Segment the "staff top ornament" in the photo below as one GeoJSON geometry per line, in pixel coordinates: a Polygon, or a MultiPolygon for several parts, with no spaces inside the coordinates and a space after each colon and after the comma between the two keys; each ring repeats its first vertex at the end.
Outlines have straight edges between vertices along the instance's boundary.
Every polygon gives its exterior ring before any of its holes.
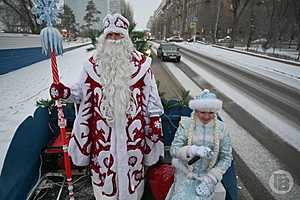
{"type": "Polygon", "coordinates": [[[32,13],[37,16],[37,23],[42,24],[44,20],[47,24],[47,26],[52,26],[56,24],[59,24],[61,20],[59,18],[59,14],[63,13],[63,9],[59,8],[59,6],[60,0],[34,0],[33,3],[34,3],[34,7],[32,9],[32,13]]]}
{"type": "Polygon", "coordinates": [[[47,23],[47,27],[42,29],[40,34],[43,52],[44,54],[49,55],[50,53],[54,53],[57,55],[63,54],[62,38],[59,32],[56,28],[53,27],[53,25],[60,23],[59,14],[64,12],[62,8],[61,10],[58,6],[60,2],[60,0],[34,0],[34,6],[32,9],[32,13],[37,16],[37,23],[41,24],[44,22],[43,21],[47,23]]]}

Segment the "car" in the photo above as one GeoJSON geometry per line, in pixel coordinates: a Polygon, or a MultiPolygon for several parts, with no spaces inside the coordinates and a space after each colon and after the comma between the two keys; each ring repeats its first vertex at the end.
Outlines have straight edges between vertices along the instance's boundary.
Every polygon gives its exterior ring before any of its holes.
{"type": "Polygon", "coordinates": [[[197,35],[195,38],[195,36],[191,37],[186,40],[188,42],[194,42],[195,39],[195,42],[200,42],[198,41],[202,42],[206,42],[206,38],[202,36],[197,35]]]}
{"type": "Polygon", "coordinates": [[[226,37],[219,39],[217,39],[217,42],[221,42],[219,43],[226,42],[230,42],[231,40],[231,38],[228,34],[226,37]]]}
{"type": "Polygon", "coordinates": [[[168,43],[161,43],[157,50],[157,54],[158,58],[159,58],[163,61],[174,60],[172,61],[180,62],[181,56],[179,50],[179,48],[174,45],[176,44],[168,43]]]}
{"type": "Polygon", "coordinates": [[[267,41],[267,39],[265,38],[258,38],[260,39],[253,40],[252,43],[255,44],[260,44],[268,42],[267,41]]]}
{"type": "Polygon", "coordinates": [[[149,37],[148,40],[150,41],[154,41],[155,39],[155,37],[149,37]]]}
{"type": "Polygon", "coordinates": [[[183,38],[182,38],[179,36],[173,36],[171,37],[166,39],[168,43],[169,42],[183,42],[184,41],[183,38]]]}

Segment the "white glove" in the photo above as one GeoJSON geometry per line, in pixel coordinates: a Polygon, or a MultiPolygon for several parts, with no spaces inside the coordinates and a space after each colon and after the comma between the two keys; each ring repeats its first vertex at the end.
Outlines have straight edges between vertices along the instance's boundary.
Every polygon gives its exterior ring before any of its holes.
{"type": "Polygon", "coordinates": [[[213,153],[211,149],[209,147],[193,145],[191,146],[187,149],[187,156],[191,158],[192,158],[196,156],[198,156],[202,158],[211,158],[213,153]]]}

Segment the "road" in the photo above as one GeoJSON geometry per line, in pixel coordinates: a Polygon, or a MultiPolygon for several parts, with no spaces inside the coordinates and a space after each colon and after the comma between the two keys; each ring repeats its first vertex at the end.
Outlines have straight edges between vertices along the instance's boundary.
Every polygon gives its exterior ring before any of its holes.
{"type": "Polygon", "coordinates": [[[184,90],[182,86],[180,84],[174,77],[170,76],[161,64],[160,60],[155,56],[153,56],[152,63],[151,67],[154,73],[156,80],[160,81],[159,82],[159,91],[162,93],[164,93],[163,97],[168,99],[173,98],[180,98],[184,90]]]}
{"type": "MultiPolygon", "coordinates": [[[[172,72],[174,68],[181,70],[184,75],[200,88],[207,88],[215,91],[219,97],[223,99],[224,112],[222,114],[230,131],[234,150],[234,155],[238,170],[238,174],[247,187],[254,199],[299,199],[300,194],[299,186],[295,183],[291,191],[284,195],[280,195],[276,194],[271,190],[269,181],[273,172],[280,169],[290,172],[295,181],[298,182],[299,172],[297,163],[299,152],[295,147],[297,147],[299,140],[293,138],[299,137],[299,129],[295,128],[295,132],[291,132],[293,129],[287,121],[285,116],[279,115],[277,112],[280,107],[285,108],[285,104],[275,105],[272,95],[267,96],[261,92],[250,90],[247,87],[254,86],[259,89],[264,89],[275,94],[281,92],[285,92],[289,95],[288,91],[277,90],[269,91],[266,88],[271,85],[266,84],[267,80],[262,80],[258,81],[254,79],[249,80],[249,75],[244,74],[243,78],[229,70],[230,64],[220,62],[224,61],[217,56],[207,59],[206,52],[199,53],[196,51],[187,53],[181,50],[182,54],[182,62],[178,64],[165,63],[172,72]],[[246,80],[250,84],[245,87],[246,84],[241,83],[246,80]],[[272,122],[272,130],[266,122],[272,122]],[[233,79],[240,79],[240,81],[233,81],[233,79]],[[290,127],[283,131],[283,127],[290,127]],[[289,135],[292,140],[287,141],[289,135]],[[262,114],[265,120],[261,120],[262,114]],[[260,193],[256,192],[259,187],[260,193]]],[[[292,119],[292,124],[298,126],[297,122],[298,118],[292,119]]],[[[178,77],[178,73],[174,73],[173,77],[178,77]]],[[[291,101],[295,104],[299,98],[291,101]]],[[[293,115],[294,111],[287,114],[293,115]]],[[[244,60],[238,60],[240,64],[244,60]]],[[[181,84],[186,85],[187,81],[181,84]]],[[[245,197],[246,200],[252,197],[245,197]]],[[[261,65],[258,61],[257,65],[261,65]]]]}

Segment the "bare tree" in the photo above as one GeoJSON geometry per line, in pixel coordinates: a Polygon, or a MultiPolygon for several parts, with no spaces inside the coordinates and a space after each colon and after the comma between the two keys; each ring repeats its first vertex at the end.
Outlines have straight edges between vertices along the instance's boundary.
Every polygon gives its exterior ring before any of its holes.
{"type": "Polygon", "coordinates": [[[287,29],[288,30],[289,30],[291,19],[289,16],[289,12],[288,12],[290,8],[290,1],[286,0],[288,1],[281,1],[280,3],[278,19],[278,33],[276,34],[276,38],[274,47],[278,46],[277,45],[277,42],[279,42],[279,46],[281,50],[282,41],[283,43],[285,38],[285,37],[287,29]]]}
{"type": "Polygon", "coordinates": [[[248,51],[251,45],[251,41],[252,41],[255,30],[255,21],[254,6],[255,5],[253,0],[251,3],[251,12],[249,22],[250,26],[249,27],[249,35],[247,41],[247,51],[248,51]]]}
{"type": "Polygon", "coordinates": [[[231,38],[231,42],[229,46],[229,47],[233,48],[235,46],[235,42],[236,36],[237,31],[240,19],[250,1],[251,0],[232,0],[232,6],[233,20],[232,27],[231,38]]]}
{"type": "Polygon", "coordinates": [[[189,0],[183,0],[182,3],[182,21],[181,32],[185,38],[186,36],[187,38],[187,32],[186,34],[187,26],[187,18],[186,20],[187,16],[187,1],[189,0]]]}
{"type": "Polygon", "coordinates": [[[289,12],[291,9],[290,2],[289,0],[285,1],[280,1],[272,0],[272,1],[265,3],[265,5],[267,12],[267,17],[269,18],[269,22],[268,24],[269,28],[266,35],[266,42],[262,45],[263,49],[267,49],[271,47],[273,47],[273,48],[274,53],[277,46],[277,43],[282,41],[283,39],[283,34],[290,28],[288,27],[292,25],[290,22],[289,12]]]}
{"type": "MultiPolygon", "coordinates": [[[[20,20],[24,21],[30,29],[32,33],[39,33],[41,28],[40,25],[38,25],[36,21],[36,17],[32,14],[31,9],[33,6],[33,4],[31,0],[20,0],[16,1],[6,0],[0,0],[8,7],[18,16],[20,20]]],[[[13,14],[12,12],[11,14],[13,14]]]]}
{"type": "Polygon", "coordinates": [[[129,1],[123,0],[121,0],[121,14],[128,19],[128,20],[130,24],[129,31],[130,35],[131,33],[135,27],[136,25],[136,23],[134,21],[133,16],[134,18],[133,10],[131,6],[128,2],[129,1]]]}
{"type": "Polygon", "coordinates": [[[216,20],[214,32],[213,39],[213,43],[216,43],[217,36],[219,24],[220,14],[221,16],[221,10],[223,5],[223,1],[221,0],[218,1],[218,6],[216,20]]]}
{"type": "Polygon", "coordinates": [[[300,4],[299,0],[293,0],[293,4],[294,10],[295,19],[298,31],[297,30],[298,39],[297,50],[299,51],[297,60],[299,60],[300,58],[300,36],[299,38],[300,32],[300,4]]]}

